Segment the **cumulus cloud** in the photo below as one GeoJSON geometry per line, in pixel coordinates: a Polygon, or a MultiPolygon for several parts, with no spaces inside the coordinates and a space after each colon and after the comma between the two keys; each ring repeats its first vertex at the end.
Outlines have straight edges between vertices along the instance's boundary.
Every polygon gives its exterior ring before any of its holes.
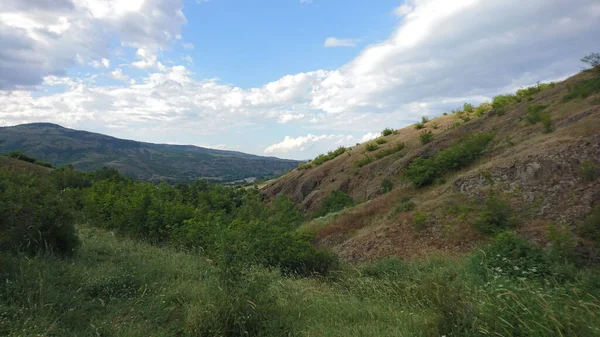
{"type": "Polygon", "coordinates": [[[361,137],[360,142],[366,142],[377,138],[381,135],[380,133],[376,133],[370,132],[368,133],[367,133],[361,137]]]}
{"type": "Polygon", "coordinates": [[[342,39],[334,37],[327,37],[324,43],[324,47],[355,47],[358,41],[357,39],[342,39]]]}
{"type": "Polygon", "coordinates": [[[182,4],[181,0],[103,0],[45,0],[41,1],[23,0],[2,0],[0,4],[0,40],[2,44],[0,51],[0,91],[33,86],[42,83],[44,77],[49,75],[64,76],[67,70],[78,62],[89,61],[92,66],[108,68],[108,58],[112,41],[116,35],[124,46],[158,49],[167,46],[177,34],[186,20],[181,10],[182,4]]]}
{"type": "Polygon", "coordinates": [[[285,136],[283,141],[272,145],[263,150],[265,154],[287,153],[293,151],[304,151],[312,147],[317,143],[323,143],[335,145],[343,145],[351,143],[354,137],[350,135],[337,135],[333,134],[327,135],[319,135],[307,134],[309,135],[296,137],[285,136]]]}

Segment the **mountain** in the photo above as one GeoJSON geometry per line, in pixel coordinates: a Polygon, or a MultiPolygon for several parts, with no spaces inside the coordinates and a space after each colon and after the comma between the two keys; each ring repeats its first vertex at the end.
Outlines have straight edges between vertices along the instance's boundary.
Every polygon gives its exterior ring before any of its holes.
{"type": "Polygon", "coordinates": [[[218,150],[188,145],[175,145],[157,144],[126,140],[91,132],[70,129],[55,124],[45,123],[34,123],[0,128],[0,154],[15,150],[23,152],[59,167],[70,164],[80,170],[95,170],[105,166],[115,168],[126,175],[137,179],[153,181],[164,180],[175,182],[191,181],[202,178],[224,181],[230,181],[254,177],[267,177],[283,173],[297,166],[298,161],[252,155],[239,152],[218,150]]]}
{"type": "Polygon", "coordinates": [[[509,214],[505,218],[507,225],[510,219],[518,232],[536,241],[549,244],[549,226],[566,232],[578,242],[586,242],[586,237],[578,229],[582,221],[600,201],[600,73],[587,70],[559,83],[523,89],[512,95],[500,95],[490,104],[474,107],[468,105],[454,112],[398,130],[393,134],[351,148],[326,162],[320,157],[271,182],[261,190],[266,196],[289,195],[308,213],[314,213],[333,203],[332,192],[340,191],[351,197],[358,205],[313,221],[308,227],[315,230],[318,244],[329,246],[345,260],[373,260],[390,255],[405,258],[421,257],[438,252],[457,254],[470,250],[487,237],[495,228],[481,228],[485,220],[495,226],[493,216],[509,214]]]}

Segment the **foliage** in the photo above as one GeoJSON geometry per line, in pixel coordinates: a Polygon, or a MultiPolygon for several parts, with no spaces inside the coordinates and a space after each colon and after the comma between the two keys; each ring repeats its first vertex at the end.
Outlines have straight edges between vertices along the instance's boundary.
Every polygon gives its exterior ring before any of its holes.
{"type": "Polygon", "coordinates": [[[477,117],[481,117],[485,115],[487,113],[492,110],[492,106],[488,103],[484,103],[475,108],[475,114],[477,117]]]}
{"type": "Polygon", "coordinates": [[[319,166],[325,162],[326,162],[333,159],[346,152],[347,149],[343,146],[339,146],[336,150],[332,151],[330,151],[326,154],[322,154],[318,156],[313,160],[312,159],[311,164],[313,164],[317,166],[319,166]]]}
{"type": "Polygon", "coordinates": [[[425,124],[421,122],[419,122],[415,124],[414,127],[416,130],[420,130],[425,128],[425,124]]]}
{"type": "Polygon", "coordinates": [[[554,131],[555,130],[552,119],[551,115],[547,113],[543,114],[541,114],[540,118],[544,131],[544,133],[550,133],[554,131]]]}
{"type": "Polygon", "coordinates": [[[418,211],[416,211],[412,213],[412,225],[415,229],[420,230],[424,229],[426,227],[427,221],[427,217],[425,213],[418,211]]]}
{"type": "Polygon", "coordinates": [[[73,224],[73,217],[67,201],[61,195],[49,182],[33,175],[0,169],[0,228],[0,251],[18,252],[22,251],[33,255],[40,252],[52,252],[67,256],[72,255],[78,243],[73,224]]]}
{"type": "Polygon", "coordinates": [[[600,53],[594,53],[594,52],[587,55],[585,57],[581,58],[581,62],[586,64],[592,69],[596,68],[596,67],[600,66],[600,53]]]}
{"type": "Polygon", "coordinates": [[[537,81],[536,85],[529,87],[524,88],[517,90],[515,97],[516,101],[520,102],[526,99],[527,100],[532,100],[534,95],[548,88],[552,88],[555,86],[555,82],[544,83],[538,82],[537,81]]]}
{"type": "Polygon", "coordinates": [[[381,150],[376,153],[375,155],[377,159],[380,159],[396,153],[402,151],[405,147],[405,143],[403,142],[399,142],[394,146],[390,148],[381,150]]]}
{"type": "Polygon", "coordinates": [[[595,93],[600,92],[600,74],[594,77],[594,78],[581,81],[572,86],[568,86],[569,93],[563,97],[563,103],[574,99],[584,99],[591,95],[595,93]]]}
{"type": "Polygon", "coordinates": [[[391,192],[393,188],[393,184],[391,180],[387,179],[383,179],[380,185],[380,186],[383,193],[387,193],[391,192]]]}
{"type": "Polygon", "coordinates": [[[596,247],[600,248],[600,205],[596,205],[591,213],[588,217],[579,227],[579,231],[581,234],[581,236],[595,243],[596,247]]]}
{"type": "Polygon", "coordinates": [[[581,173],[583,177],[584,181],[591,182],[595,180],[598,176],[600,172],[599,171],[596,167],[593,162],[588,160],[584,162],[581,169],[581,173]]]}
{"type": "Polygon", "coordinates": [[[501,114],[505,111],[506,107],[518,101],[516,95],[512,94],[506,94],[504,95],[499,95],[495,97],[494,98],[492,102],[492,108],[501,114]]]}
{"type": "Polygon", "coordinates": [[[300,163],[297,168],[300,170],[303,170],[312,168],[312,163],[310,162],[306,162],[304,163],[300,163]]]}
{"type": "Polygon", "coordinates": [[[378,145],[375,143],[370,142],[368,143],[367,143],[365,148],[368,152],[372,152],[378,149],[378,145]]]}
{"type": "Polygon", "coordinates": [[[391,128],[387,127],[389,128],[385,128],[381,133],[382,136],[387,136],[392,135],[397,133],[397,131],[395,129],[391,128]]]}
{"type": "Polygon", "coordinates": [[[418,157],[409,165],[404,174],[406,178],[418,187],[430,184],[437,178],[441,177],[448,172],[460,169],[468,165],[483,154],[494,137],[494,133],[477,133],[464,138],[460,141],[452,145],[447,149],[440,152],[433,157],[429,158],[418,157]]]}
{"type": "Polygon", "coordinates": [[[433,132],[429,130],[424,130],[426,131],[422,131],[419,135],[419,138],[422,144],[426,144],[432,141],[434,137],[434,136],[433,132]]]}
{"type": "Polygon", "coordinates": [[[355,205],[355,201],[350,196],[343,192],[338,190],[333,190],[330,195],[325,198],[321,206],[318,211],[313,214],[317,217],[323,216],[329,213],[336,212],[355,205]]]}
{"type": "Polygon", "coordinates": [[[463,111],[467,113],[472,113],[474,110],[474,106],[472,104],[468,103],[464,103],[463,107],[463,111]]]}
{"type": "Polygon", "coordinates": [[[528,110],[525,116],[524,117],[525,121],[530,124],[535,124],[541,121],[541,116],[544,114],[542,113],[547,107],[547,105],[537,105],[533,104],[528,106],[528,110]]]}
{"type": "Polygon", "coordinates": [[[19,160],[35,164],[41,166],[49,168],[53,168],[52,164],[47,162],[37,160],[36,158],[28,155],[19,151],[12,151],[7,154],[8,157],[19,160]]]}
{"type": "Polygon", "coordinates": [[[556,259],[564,261],[570,261],[575,259],[575,255],[576,241],[573,234],[568,226],[559,226],[551,224],[546,227],[547,231],[546,238],[551,245],[550,250],[550,254],[556,259]]]}
{"type": "Polygon", "coordinates": [[[354,162],[354,165],[358,168],[360,168],[371,163],[372,162],[372,158],[368,155],[365,155],[363,158],[358,160],[354,162]]]}
{"type": "Polygon", "coordinates": [[[422,116],[421,121],[422,124],[426,124],[431,120],[426,116],[422,116]]]}
{"type": "Polygon", "coordinates": [[[382,138],[378,138],[374,141],[378,144],[381,145],[387,143],[387,140],[386,139],[381,137],[382,138]]]}
{"type": "Polygon", "coordinates": [[[507,200],[494,191],[490,191],[490,192],[485,199],[481,208],[478,216],[473,225],[477,230],[485,234],[492,234],[504,231],[505,230],[513,228],[516,226],[516,220],[512,210],[507,200]]]}

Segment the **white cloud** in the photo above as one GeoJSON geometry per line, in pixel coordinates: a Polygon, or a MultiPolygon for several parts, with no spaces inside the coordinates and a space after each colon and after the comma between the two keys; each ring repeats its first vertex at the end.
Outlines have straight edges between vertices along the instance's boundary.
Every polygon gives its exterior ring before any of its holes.
{"type": "Polygon", "coordinates": [[[124,46],[155,49],[166,47],[179,33],[180,27],[187,22],[182,12],[182,0],[64,0],[42,1],[2,0],[0,4],[0,39],[2,46],[0,53],[0,90],[7,90],[24,87],[31,87],[42,83],[43,78],[48,75],[63,76],[69,68],[79,63],[90,63],[94,66],[107,68],[111,42],[116,36],[124,46]]]}
{"type": "Polygon", "coordinates": [[[110,73],[110,77],[117,80],[124,81],[129,81],[129,77],[124,74],[123,73],[121,68],[117,68],[119,69],[116,69],[110,73]]]}
{"type": "Polygon", "coordinates": [[[291,122],[303,119],[305,116],[305,115],[301,113],[299,114],[285,113],[281,115],[280,114],[278,121],[278,123],[282,124],[286,124],[291,122]]]}
{"type": "Polygon", "coordinates": [[[300,0],[300,4],[312,4],[313,1],[311,0],[300,0]]]}
{"type": "Polygon", "coordinates": [[[355,47],[359,40],[355,39],[342,39],[334,37],[327,37],[324,43],[325,48],[326,47],[355,47]]]}
{"type": "Polygon", "coordinates": [[[182,47],[187,50],[192,50],[194,49],[194,45],[191,43],[184,43],[183,42],[182,47]]]}
{"type": "Polygon", "coordinates": [[[377,138],[382,134],[378,133],[369,132],[362,136],[360,140],[361,143],[366,142],[377,138]]]}
{"type": "Polygon", "coordinates": [[[318,143],[325,143],[327,146],[332,144],[335,145],[342,145],[351,143],[354,137],[350,135],[336,135],[332,134],[328,135],[318,135],[309,134],[307,135],[294,138],[289,136],[285,136],[283,141],[272,145],[263,150],[265,154],[286,153],[293,151],[299,151],[301,152],[313,147],[318,143]]]}

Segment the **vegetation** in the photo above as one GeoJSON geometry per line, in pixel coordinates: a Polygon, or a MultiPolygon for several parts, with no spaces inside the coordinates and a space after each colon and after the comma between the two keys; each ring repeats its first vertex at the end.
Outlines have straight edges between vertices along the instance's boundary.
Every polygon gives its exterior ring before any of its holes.
{"type": "Polygon", "coordinates": [[[495,191],[491,191],[484,201],[479,214],[474,224],[474,227],[481,232],[485,234],[492,234],[501,232],[516,227],[516,221],[514,217],[514,213],[507,200],[503,198],[495,191]]]}
{"type": "Polygon", "coordinates": [[[387,143],[387,140],[385,138],[379,137],[381,138],[378,138],[374,141],[378,144],[381,145],[387,143]]]}
{"type": "Polygon", "coordinates": [[[591,95],[595,93],[600,92],[600,72],[598,75],[591,79],[584,80],[573,85],[568,87],[569,93],[563,97],[563,103],[574,99],[584,99],[591,95]]]}
{"type": "Polygon", "coordinates": [[[422,144],[426,144],[432,141],[434,137],[434,136],[433,132],[429,130],[424,130],[426,131],[421,132],[419,136],[419,138],[422,144]]]}
{"type": "Polygon", "coordinates": [[[584,238],[592,241],[596,246],[596,247],[600,247],[600,205],[597,205],[587,219],[581,224],[580,228],[580,232],[584,238]]]}
{"type": "Polygon", "coordinates": [[[596,67],[600,66],[600,53],[591,53],[581,59],[581,62],[586,64],[586,65],[590,68],[586,70],[597,68],[596,67]]]}
{"type": "Polygon", "coordinates": [[[426,124],[431,120],[426,116],[422,116],[421,121],[422,124],[426,124]]]}
{"type": "Polygon", "coordinates": [[[464,103],[462,112],[463,110],[466,113],[472,113],[474,110],[474,106],[472,104],[468,103],[464,103]]]}
{"type": "Polygon", "coordinates": [[[532,100],[534,95],[544,90],[549,88],[553,88],[556,84],[553,82],[545,83],[537,82],[536,85],[529,87],[517,90],[515,97],[516,101],[520,102],[524,100],[532,100]]]}
{"type": "Polygon", "coordinates": [[[526,122],[533,125],[541,121],[544,114],[543,111],[548,107],[545,105],[537,105],[533,104],[535,105],[530,105],[528,106],[528,110],[524,118],[526,122]]]}
{"type": "Polygon", "coordinates": [[[387,193],[391,192],[393,188],[393,184],[391,180],[387,179],[383,179],[380,185],[383,193],[387,193]]]}
{"type": "Polygon", "coordinates": [[[385,128],[381,133],[381,135],[385,137],[386,136],[392,135],[397,133],[397,131],[395,129],[391,128],[385,128]]]}
{"type": "Polygon", "coordinates": [[[399,152],[403,150],[405,148],[405,144],[404,142],[400,142],[390,148],[378,151],[375,155],[377,159],[380,159],[399,152]]]}
{"type": "Polygon", "coordinates": [[[378,145],[375,143],[374,143],[371,142],[366,144],[365,148],[368,152],[372,152],[378,149],[378,145]]]}
{"type": "Polygon", "coordinates": [[[598,177],[599,171],[595,166],[593,162],[589,161],[585,161],[582,166],[581,171],[584,180],[588,182],[592,182],[593,181],[598,177]]]}
{"type": "Polygon", "coordinates": [[[371,163],[373,161],[371,157],[368,155],[364,155],[364,157],[354,162],[354,165],[358,168],[360,168],[371,163]]]}
{"type": "Polygon", "coordinates": [[[425,213],[418,211],[412,213],[412,224],[415,229],[420,230],[424,229],[426,226],[427,221],[427,217],[425,213]]]}
{"type": "Polygon", "coordinates": [[[475,114],[477,117],[481,117],[488,113],[488,112],[492,110],[492,105],[488,103],[484,103],[475,108],[475,114]]]}
{"type": "Polygon", "coordinates": [[[342,210],[345,208],[355,205],[355,202],[350,196],[343,192],[338,190],[334,190],[328,197],[324,199],[323,203],[318,211],[315,213],[315,217],[323,216],[329,213],[337,212],[342,210]]]}
{"type": "Polygon", "coordinates": [[[19,151],[10,151],[7,156],[10,158],[12,158],[23,161],[35,164],[41,166],[49,168],[50,168],[54,167],[50,163],[42,161],[37,160],[36,158],[25,154],[19,151]]]}
{"type": "Polygon", "coordinates": [[[418,187],[433,183],[435,179],[440,178],[447,173],[465,167],[478,158],[483,154],[494,137],[494,133],[476,133],[465,138],[449,147],[449,148],[440,152],[432,158],[425,158],[419,157],[414,160],[406,170],[404,174],[406,178],[418,187]]]}
{"type": "Polygon", "coordinates": [[[318,166],[328,161],[333,159],[346,152],[348,150],[343,146],[339,146],[336,150],[332,151],[330,151],[326,154],[322,154],[318,156],[313,160],[312,159],[311,164],[318,166]]]}
{"type": "Polygon", "coordinates": [[[304,163],[300,163],[297,168],[300,170],[304,170],[312,168],[312,163],[310,162],[306,162],[304,163]]]}
{"type": "Polygon", "coordinates": [[[419,122],[415,124],[414,127],[416,130],[420,130],[426,128],[425,123],[421,122],[419,122]]]}

